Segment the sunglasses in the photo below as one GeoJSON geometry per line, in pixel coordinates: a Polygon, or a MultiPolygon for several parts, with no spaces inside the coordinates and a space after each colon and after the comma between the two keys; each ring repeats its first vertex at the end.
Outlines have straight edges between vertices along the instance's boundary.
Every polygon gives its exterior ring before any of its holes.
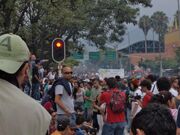
{"type": "Polygon", "coordinates": [[[64,74],[73,74],[73,72],[64,72],[64,74]]]}

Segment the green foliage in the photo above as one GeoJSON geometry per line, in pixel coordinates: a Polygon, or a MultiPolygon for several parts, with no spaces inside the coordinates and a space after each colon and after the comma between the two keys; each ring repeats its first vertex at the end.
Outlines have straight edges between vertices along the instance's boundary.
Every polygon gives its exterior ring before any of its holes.
{"type": "Polygon", "coordinates": [[[176,59],[167,59],[162,61],[164,62],[161,64],[163,64],[163,68],[166,69],[174,69],[178,67],[178,63],[177,63],[176,59]]]}
{"type": "Polygon", "coordinates": [[[64,39],[67,47],[66,49],[68,55],[71,49],[77,48],[82,48],[79,39],[90,40],[91,45],[95,45],[100,48],[104,48],[105,43],[121,42],[123,40],[122,37],[125,32],[125,23],[136,23],[136,18],[138,14],[139,10],[137,8],[133,8],[134,5],[141,4],[145,6],[150,6],[151,0],[0,0],[0,34],[10,32],[18,34],[24,38],[32,52],[43,58],[51,56],[51,49],[50,45],[52,41],[55,37],[60,37],[64,39]]]}
{"type": "Polygon", "coordinates": [[[99,0],[93,7],[91,4],[90,10],[88,16],[88,22],[90,26],[88,29],[87,38],[93,42],[97,47],[102,48],[103,48],[104,44],[108,42],[121,42],[122,40],[122,35],[124,35],[125,31],[125,27],[123,23],[136,23],[136,20],[135,20],[138,13],[138,9],[135,9],[131,7],[127,3],[126,1],[112,0],[105,0],[101,1],[99,0]]]}
{"type": "Polygon", "coordinates": [[[143,31],[145,35],[146,36],[147,36],[149,29],[150,31],[151,25],[151,21],[149,17],[150,16],[145,16],[145,15],[141,17],[139,21],[139,26],[143,31]]]}
{"type": "Polygon", "coordinates": [[[147,36],[149,29],[150,31],[151,25],[151,21],[149,17],[150,16],[145,16],[145,15],[141,17],[139,21],[139,29],[140,27],[143,31],[145,36],[145,52],[147,52],[147,36]]]}
{"type": "Polygon", "coordinates": [[[80,63],[78,61],[74,59],[69,57],[69,58],[66,59],[63,63],[63,64],[71,67],[76,66],[80,63]]]}
{"type": "Polygon", "coordinates": [[[139,66],[144,68],[145,69],[150,68],[153,73],[159,73],[159,61],[145,60],[146,61],[141,61],[139,64],[139,66]]]}
{"type": "Polygon", "coordinates": [[[165,13],[161,12],[162,11],[158,11],[154,13],[151,17],[152,23],[152,27],[154,30],[159,36],[159,40],[162,44],[164,41],[164,36],[167,31],[168,25],[168,18],[165,13]]]}
{"type": "MultiPolygon", "coordinates": [[[[160,69],[160,65],[159,58],[158,58],[154,60],[147,60],[139,62],[139,66],[143,67],[145,69],[149,68],[151,69],[153,73],[155,73],[159,74],[160,69]]],[[[178,64],[176,60],[174,59],[162,59],[163,70],[164,69],[176,69],[178,66],[178,64]]]]}

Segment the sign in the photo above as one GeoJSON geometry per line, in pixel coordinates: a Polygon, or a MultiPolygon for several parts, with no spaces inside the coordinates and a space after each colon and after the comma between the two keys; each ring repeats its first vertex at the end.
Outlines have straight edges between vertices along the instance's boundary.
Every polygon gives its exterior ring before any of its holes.
{"type": "Polygon", "coordinates": [[[89,52],[89,60],[91,60],[96,61],[100,59],[100,53],[98,52],[89,52]]]}
{"type": "Polygon", "coordinates": [[[74,52],[72,56],[74,59],[83,59],[84,57],[83,51],[82,53],[76,52],[74,52]]]}
{"type": "Polygon", "coordinates": [[[114,77],[118,75],[122,78],[124,78],[125,74],[124,76],[124,69],[99,69],[98,72],[99,72],[99,76],[102,78],[106,78],[107,76],[107,78],[112,77],[114,77]]]}
{"type": "Polygon", "coordinates": [[[117,60],[116,59],[116,51],[112,51],[114,50],[110,51],[106,51],[105,56],[106,54],[106,60],[113,61],[117,60]]]}

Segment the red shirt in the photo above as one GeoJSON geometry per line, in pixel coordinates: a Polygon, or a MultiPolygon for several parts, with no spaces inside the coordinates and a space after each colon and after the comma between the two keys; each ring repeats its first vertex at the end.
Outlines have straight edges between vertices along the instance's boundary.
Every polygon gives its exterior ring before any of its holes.
{"type": "Polygon", "coordinates": [[[152,92],[148,91],[150,92],[147,92],[142,101],[142,106],[143,108],[147,106],[151,99],[153,95],[152,92]]]}
{"type": "MultiPolygon", "coordinates": [[[[106,103],[106,108],[107,120],[106,118],[107,123],[112,123],[125,122],[125,114],[124,112],[117,114],[113,112],[112,111],[110,108],[109,104],[111,99],[112,93],[111,91],[105,91],[107,92],[103,92],[100,97],[100,100],[101,104],[106,103]]],[[[122,96],[124,96],[124,99],[126,97],[124,92],[122,92],[122,96]]],[[[115,90],[117,90],[116,88],[115,90]]]]}

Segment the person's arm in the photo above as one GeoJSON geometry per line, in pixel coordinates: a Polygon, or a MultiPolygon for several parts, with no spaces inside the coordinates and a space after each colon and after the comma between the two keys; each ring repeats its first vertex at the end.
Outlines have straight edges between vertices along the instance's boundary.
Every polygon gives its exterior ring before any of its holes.
{"type": "Polygon", "coordinates": [[[87,96],[87,92],[86,90],[84,97],[84,99],[92,102],[94,101],[92,100],[91,97],[93,95],[87,96]]]}
{"type": "Polygon", "coordinates": [[[55,102],[66,114],[70,114],[70,113],[66,107],[64,105],[61,99],[61,96],[60,95],[56,95],[55,98],[55,102]]]}
{"type": "Polygon", "coordinates": [[[101,93],[98,97],[98,101],[100,104],[101,105],[104,103],[106,103],[106,98],[104,97],[106,97],[104,93],[101,93]]]}
{"type": "Polygon", "coordinates": [[[35,67],[34,71],[33,69],[34,75],[34,77],[40,82],[41,82],[40,78],[38,76],[39,72],[38,74],[38,69],[35,67]]]}
{"type": "Polygon", "coordinates": [[[92,101],[89,96],[88,98],[86,95],[84,95],[84,99],[87,100],[92,101]]]}
{"type": "Polygon", "coordinates": [[[55,102],[66,114],[70,114],[69,110],[65,107],[64,103],[63,103],[61,98],[63,93],[63,89],[64,89],[62,85],[57,85],[55,88],[55,102]]]}
{"type": "Polygon", "coordinates": [[[177,121],[177,127],[180,128],[180,107],[178,108],[177,121]]]}
{"type": "Polygon", "coordinates": [[[36,75],[34,77],[40,82],[41,82],[40,78],[36,75]]]}

